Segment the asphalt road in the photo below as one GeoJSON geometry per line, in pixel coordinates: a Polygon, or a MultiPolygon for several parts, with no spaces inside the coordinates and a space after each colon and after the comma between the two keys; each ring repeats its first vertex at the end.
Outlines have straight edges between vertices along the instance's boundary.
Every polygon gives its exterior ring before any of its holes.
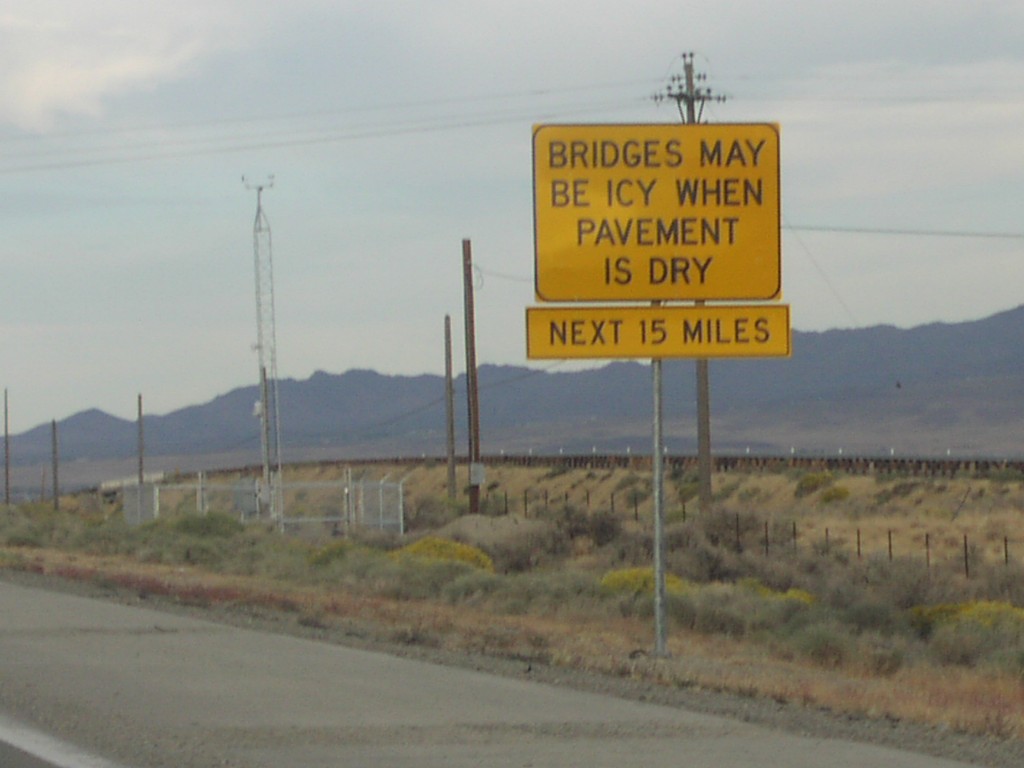
{"type": "Polygon", "coordinates": [[[61,768],[51,763],[20,750],[6,743],[0,742],[0,766],[4,766],[4,768],[61,768]]]}
{"type": "Polygon", "coordinates": [[[954,768],[963,764],[880,747],[792,735],[718,717],[362,651],[0,582],[0,713],[125,768],[244,766],[248,768],[331,768],[374,765],[431,767],[532,766],[747,768],[752,765],[794,768],[954,768]]]}

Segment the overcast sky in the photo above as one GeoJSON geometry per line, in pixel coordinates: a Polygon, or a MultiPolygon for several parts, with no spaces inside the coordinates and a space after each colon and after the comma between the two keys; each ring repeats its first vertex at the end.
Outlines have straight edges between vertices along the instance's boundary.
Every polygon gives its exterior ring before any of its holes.
{"type": "Polygon", "coordinates": [[[294,378],[361,367],[400,375],[443,372],[443,317],[452,314],[462,369],[461,239],[471,237],[477,266],[478,357],[481,363],[525,364],[524,309],[533,302],[531,126],[543,122],[676,122],[675,108],[649,98],[682,70],[681,53],[691,50],[709,88],[729,99],[709,106],[703,117],[712,122],[778,122],[782,128],[783,292],[796,330],[951,322],[986,316],[1024,303],[1024,8],[1020,0],[814,1],[638,0],[347,2],[343,0],[5,0],[0,11],[0,381],[9,392],[14,433],[92,407],[133,419],[139,392],[149,413],[164,413],[257,381],[252,229],[257,197],[240,180],[276,178],[263,203],[273,231],[279,374],[294,378]],[[921,231],[930,235],[849,232],[845,229],[921,231]]]}

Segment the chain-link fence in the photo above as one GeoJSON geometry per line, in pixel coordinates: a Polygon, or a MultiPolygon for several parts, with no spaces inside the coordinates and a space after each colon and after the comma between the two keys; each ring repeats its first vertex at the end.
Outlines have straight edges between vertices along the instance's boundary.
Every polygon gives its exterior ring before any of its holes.
{"type": "Polygon", "coordinates": [[[284,515],[275,519],[270,516],[269,494],[261,494],[261,481],[255,478],[243,478],[230,483],[212,483],[201,472],[193,481],[186,482],[151,484],[122,486],[124,513],[128,523],[137,524],[164,515],[203,515],[212,512],[227,514],[246,522],[263,521],[276,523],[283,531],[325,531],[334,535],[345,535],[354,527],[405,534],[404,495],[402,482],[347,477],[341,481],[283,483],[279,489],[282,495],[284,515]]]}

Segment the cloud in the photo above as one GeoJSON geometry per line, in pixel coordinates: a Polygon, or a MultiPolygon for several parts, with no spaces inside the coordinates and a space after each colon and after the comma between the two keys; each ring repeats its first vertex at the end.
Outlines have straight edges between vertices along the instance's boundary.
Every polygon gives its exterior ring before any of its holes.
{"type": "Polygon", "coordinates": [[[99,115],[105,101],[129,92],[148,90],[185,76],[207,56],[258,39],[260,29],[270,25],[267,14],[247,14],[235,3],[184,0],[158,3],[140,3],[129,0],[91,0],[88,4],[75,0],[15,0],[0,12],[0,122],[12,124],[21,129],[40,132],[52,127],[62,115],[99,115]]]}

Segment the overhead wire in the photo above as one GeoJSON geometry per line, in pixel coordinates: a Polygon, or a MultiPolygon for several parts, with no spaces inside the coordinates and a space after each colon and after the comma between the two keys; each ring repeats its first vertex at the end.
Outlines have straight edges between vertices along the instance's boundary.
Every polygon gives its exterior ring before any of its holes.
{"type": "Polygon", "coordinates": [[[356,106],[345,109],[250,118],[229,118],[221,120],[59,133],[44,137],[0,136],[0,146],[17,146],[17,157],[0,164],[0,174],[24,173],[293,147],[298,147],[481,127],[525,120],[541,121],[632,108],[647,99],[636,97],[580,101],[547,106],[536,103],[538,98],[632,87],[643,80],[507,92],[480,96],[429,99],[356,106]],[[503,102],[502,106],[483,110],[427,112],[421,110],[460,105],[491,104],[503,102]],[[399,112],[403,115],[386,114],[386,119],[352,121],[350,117],[399,112]],[[209,132],[210,128],[235,130],[231,133],[209,132]],[[25,148],[33,138],[43,146],[25,148]],[[281,125],[290,121],[300,121],[300,126],[281,125]],[[53,140],[73,143],[53,146],[53,140]],[[529,104],[514,103],[525,98],[529,104]],[[410,111],[421,113],[405,116],[410,111]]]}

